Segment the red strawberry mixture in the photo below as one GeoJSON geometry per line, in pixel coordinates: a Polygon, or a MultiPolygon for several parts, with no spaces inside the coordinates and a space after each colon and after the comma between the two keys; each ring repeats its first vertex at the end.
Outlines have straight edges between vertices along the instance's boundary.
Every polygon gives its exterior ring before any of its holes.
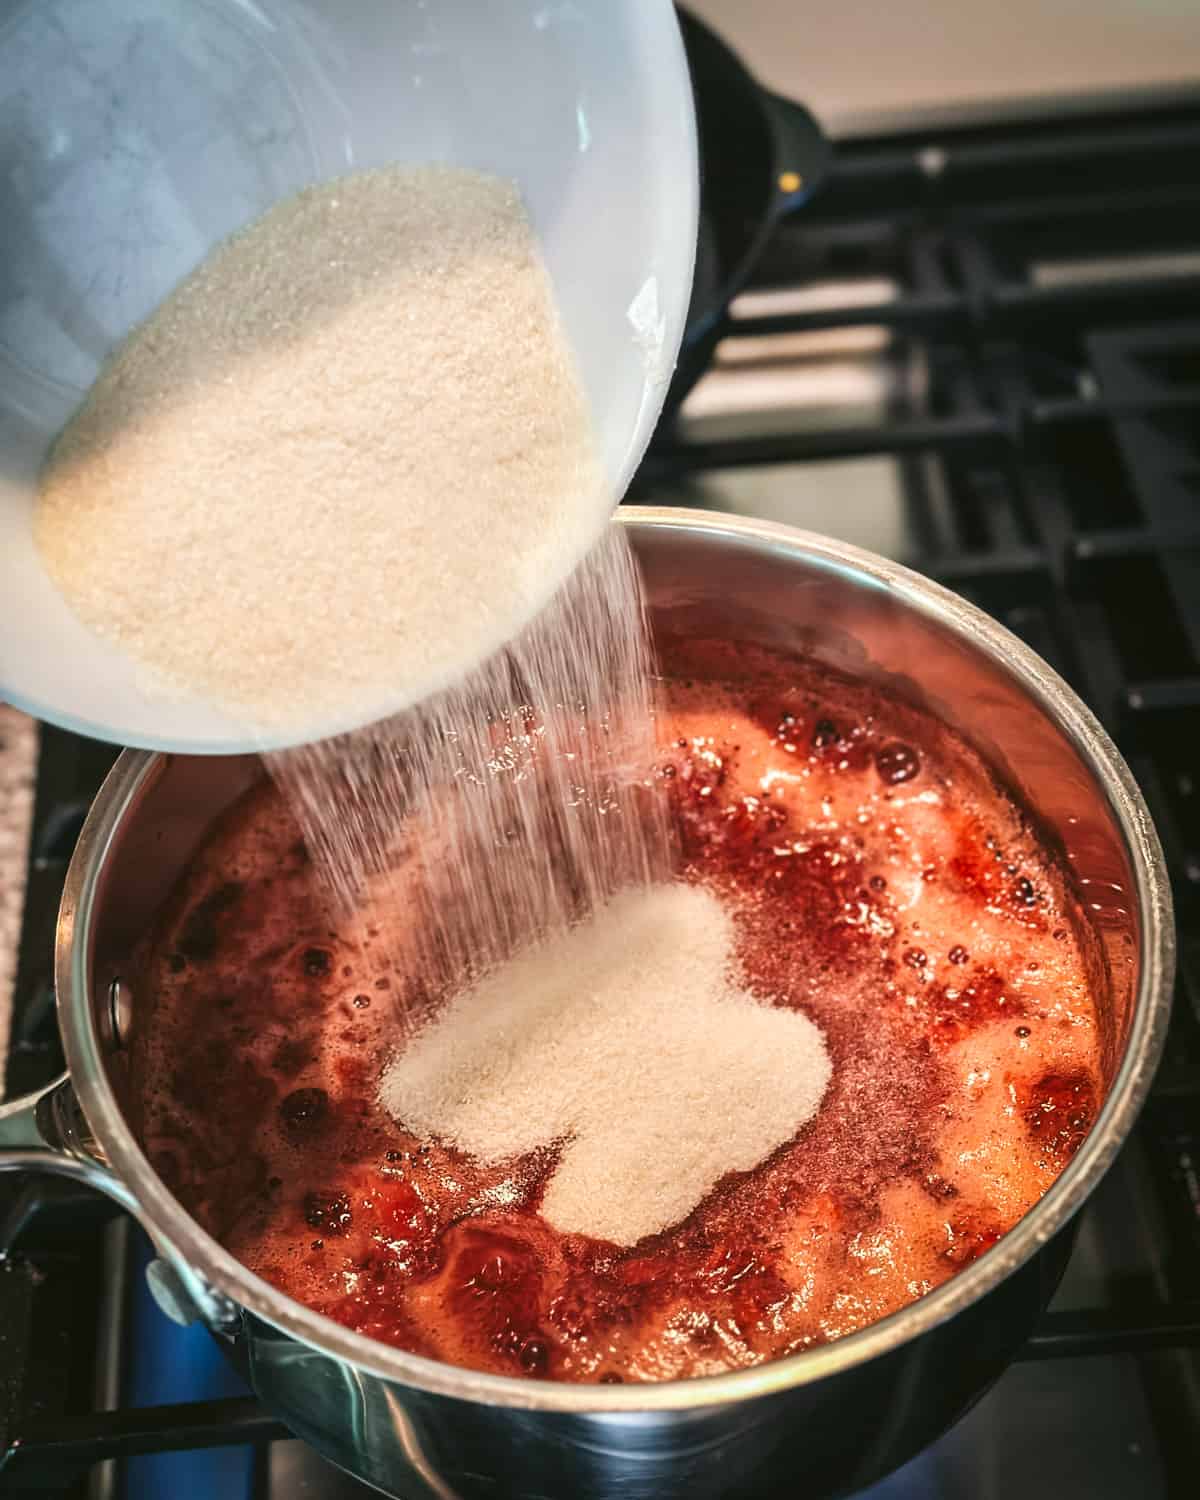
{"type": "Polygon", "coordinates": [[[493,1168],[406,1132],[377,1103],[378,1081],[397,1039],[390,960],[403,940],[404,910],[382,912],[367,944],[329,921],[311,864],[279,795],[264,783],[233,809],[200,852],[155,933],[142,983],[154,1000],[134,1043],[142,1135],[153,1165],[187,1208],[252,1269],[297,1298],[373,1338],[469,1367],[538,1378],[610,1382],[679,1378],[753,1364],[847,1334],[920,1297],[988,1250],[1046,1190],[1086,1136],[1101,1102],[1095,1020],[1082,949],[1087,935],[1059,868],[971,750],[935,719],[805,664],[741,647],[689,642],[665,683],[654,780],[676,827],[678,879],[706,884],[735,912],[739,962],[755,993],[805,1012],[824,1032],[834,1071],[818,1115],[755,1170],[726,1177],[682,1222],[629,1248],[555,1231],[537,1212],[556,1148],[493,1168]]]}

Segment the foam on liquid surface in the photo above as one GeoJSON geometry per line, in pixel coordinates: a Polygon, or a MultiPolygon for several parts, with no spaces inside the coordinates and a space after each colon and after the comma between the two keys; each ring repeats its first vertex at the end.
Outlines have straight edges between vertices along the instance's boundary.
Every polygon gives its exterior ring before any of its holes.
{"type": "MultiPolygon", "coordinates": [[[[924,1294],[987,1249],[1038,1199],[1072,1155],[1098,1110],[1097,1040],[1074,904],[1056,867],[970,750],[931,719],[789,660],[713,643],[678,651],[660,724],[657,778],[679,836],[676,878],[724,904],[741,985],[803,1014],[822,1031],[833,1068],[816,1115],[751,1171],[727,1173],[683,1220],[630,1246],[556,1228],[544,1209],[561,1149],[552,1142],[491,1163],[393,1121],[376,1096],[396,1040],[386,1001],[404,931],[403,872],[390,925],[363,951],[324,917],[311,867],[277,794],[264,788],[235,811],[202,853],[158,931],[142,984],[157,1000],[134,1045],[143,1138],[155,1166],[192,1212],[249,1266],[300,1299],[371,1336],[465,1366],[575,1380],[651,1380],[709,1373],[778,1356],[852,1332],[924,1294]]],[[[638,1167],[671,1180],[676,1152],[641,1138],[636,1095],[613,1097],[625,1146],[646,1149],[638,1167]]],[[[434,1016],[446,995],[410,996],[434,1016]]],[[[725,1126],[719,1107],[706,1120],[715,1137],[725,1126]]]]}

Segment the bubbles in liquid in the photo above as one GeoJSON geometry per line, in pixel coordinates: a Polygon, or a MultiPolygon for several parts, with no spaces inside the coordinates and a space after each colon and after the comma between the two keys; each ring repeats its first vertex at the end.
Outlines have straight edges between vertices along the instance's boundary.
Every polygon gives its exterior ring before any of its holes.
{"type": "Polygon", "coordinates": [[[875,761],[880,778],[888,785],[897,785],[910,780],[917,776],[921,769],[919,756],[911,746],[897,741],[892,741],[880,747],[876,752],[875,761]]]}

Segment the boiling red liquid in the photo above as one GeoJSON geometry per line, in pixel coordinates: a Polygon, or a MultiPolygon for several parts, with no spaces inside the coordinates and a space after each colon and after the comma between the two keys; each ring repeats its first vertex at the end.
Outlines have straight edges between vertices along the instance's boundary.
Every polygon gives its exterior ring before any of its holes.
{"type": "Polygon", "coordinates": [[[478,1369],[580,1381],[650,1380],[703,1374],[771,1359],[851,1332],[923,1295],[990,1248],[1043,1193],[1085,1136],[1098,1106],[1097,1042],[1075,907],[1058,868],[971,750],[936,721],[855,686],[769,654],[712,645],[688,648],[701,677],[669,681],[656,779],[679,834],[678,879],[707,883],[736,913],[740,965],[754,992],[805,1011],[824,1030],[834,1069],[818,1116],[753,1172],[729,1175],[679,1224],[630,1248],[556,1232],[538,1214],[539,1195],[556,1162],[553,1148],[504,1167],[484,1167],[441,1143],[408,1135],[377,1103],[378,1081],[397,1038],[389,956],[403,939],[403,911],[381,912],[366,949],[326,917],[312,868],[276,792],[263,786],[231,812],[196,860],[149,947],[142,984],[153,1002],[134,1041],[142,1135],[153,1165],[188,1209],[254,1271],[333,1318],[384,1342],[478,1369]]]}

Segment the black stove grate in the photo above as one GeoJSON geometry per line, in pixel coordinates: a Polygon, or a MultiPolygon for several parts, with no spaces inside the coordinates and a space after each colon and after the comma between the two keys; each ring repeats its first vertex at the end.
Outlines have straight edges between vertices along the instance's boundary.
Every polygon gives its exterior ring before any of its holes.
{"type": "MultiPolygon", "coordinates": [[[[755,285],[779,288],[825,279],[885,277],[898,289],[890,298],[731,319],[726,333],[735,340],[868,327],[889,329],[898,341],[894,358],[919,371],[922,395],[872,421],[804,425],[783,421],[756,435],[698,439],[681,428],[659,433],[630,496],[634,504],[715,471],[885,454],[899,463],[917,542],[908,561],[974,600],[1025,639],[1079,690],[1120,744],[1144,790],[1164,842],[1177,900],[1181,959],[1178,999],[1162,1072],[1124,1158],[1150,1220],[1147,1263],[1119,1284],[1113,1305],[1049,1313],[1024,1353],[1029,1360],[1141,1354],[1169,1493],[1191,1493],[1200,1446],[1200,1066],[1200,650],[1200,127],[1198,110],[860,142],[839,147],[827,187],[769,246],[755,285]]],[[[286,1434],[249,1397],[105,1411],[121,1356],[121,1312],[105,1300],[105,1268],[121,1262],[108,1206],[61,1185],[36,1183],[0,1190],[0,1332],[0,1489],[74,1495],[100,1460],[228,1444],[268,1444],[286,1434]]],[[[43,733],[34,844],[8,1081],[10,1095],[46,1080],[56,1065],[48,955],[58,889],[80,819],[112,752],[49,729],[43,733]]]]}

